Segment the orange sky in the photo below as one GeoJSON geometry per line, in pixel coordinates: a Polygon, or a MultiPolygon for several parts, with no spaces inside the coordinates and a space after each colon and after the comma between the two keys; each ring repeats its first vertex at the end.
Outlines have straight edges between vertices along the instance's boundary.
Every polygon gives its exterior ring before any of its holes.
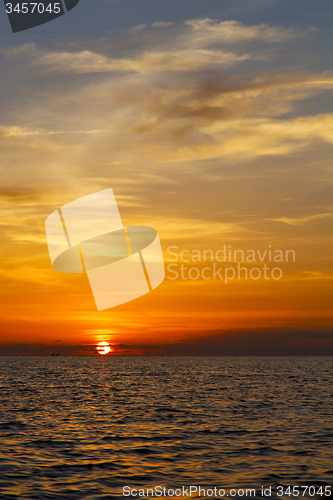
{"type": "Polygon", "coordinates": [[[122,52],[117,54],[117,36],[71,45],[23,43],[3,51],[1,56],[14,75],[23,75],[23,84],[10,78],[3,84],[4,113],[0,120],[0,142],[3,171],[1,185],[1,345],[53,345],[88,346],[103,341],[123,345],[146,344],[172,344],[189,339],[203,338],[215,332],[266,329],[298,331],[301,339],[309,330],[313,339],[330,339],[333,323],[332,300],[332,174],[333,110],[323,111],[319,99],[323,92],[331,96],[333,73],[295,65],[303,45],[314,43],[314,31],[203,19],[168,26],[144,27],[121,32],[122,52]],[[86,276],[55,273],[50,264],[44,232],[45,219],[52,211],[74,199],[109,187],[113,189],[124,225],[148,225],[158,230],[167,267],[169,245],[181,250],[218,250],[229,244],[235,249],[263,251],[269,248],[295,251],[297,261],[278,264],[283,273],[281,280],[234,280],[227,284],[218,280],[172,280],[168,270],[163,284],[146,296],[109,310],[97,312],[86,276]],[[289,50],[289,68],[282,57],[289,50]],[[148,33],[154,43],[146,47],[148,33]]]}

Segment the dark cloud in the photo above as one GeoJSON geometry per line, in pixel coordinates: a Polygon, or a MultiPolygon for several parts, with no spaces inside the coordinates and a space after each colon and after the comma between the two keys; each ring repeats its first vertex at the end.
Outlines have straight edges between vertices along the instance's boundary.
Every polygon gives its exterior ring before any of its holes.
{"type": "MultiPolygon", "coordinates": [[[[163,344],[154,343],[144,344],[121,344],[113,345],[113,355],[140,355],[203,356],[333,356],[333,331],[278,329],[244,329],[242,330],[235,330],[208,332],[195,337],[189,336],[175,343],[163,344]]],[[[0,355],[51,355],[55,352],[53,346],[40,345],[16,344],[18,345],[0,346],[0,355]]],[[[62,355],[88,355],[97,354],[95,345],[58,345],[56,352],[62,355]]]]}
{"type": "Polygon", "coordinates": [[[10,345],[0,345],[0,356],[5,356],[9,355],[14,356],[51,356],[52,354],[56,354],[68,356],[69,355],[88,355],[97,354],[95,345],[90,345],[86,346],[80,345],[59,345],[55,346],[43,345],[38,344],[32,345],[21,343],[22,344],[10,345]]]}
{"type": "Polygon", "coordinates": [[[311,355],[315,356],[328,355],[333,355],[333,331],[305,331],[285,329],[272,329],[250,330],[245,329],[236,331],[220,331],[213,333],[208,333],[197,338],[183,340],[173,344],[158,344],[134,345],[120,344],[114,347],[115,351],[121,352],[126,349],[127,353],[130,349],[134,355],[139,349],[143,354],[150,355],[185,355],[226,356],[306,356],[311,355]]]}

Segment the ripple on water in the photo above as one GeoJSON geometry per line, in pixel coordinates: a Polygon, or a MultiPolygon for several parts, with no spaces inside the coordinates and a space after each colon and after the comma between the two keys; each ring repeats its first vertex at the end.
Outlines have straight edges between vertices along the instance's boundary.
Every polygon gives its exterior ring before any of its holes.
{"type": "Polygon", "coordinates": [[[212,358],[112,357],[105,358],[91,357],[28,358],[1,357],[0,390],[3,396],[0,412],[0,499],[109,499],[122,497],[122,486],[138,487],[206,485],[221,487],[258,487],[282,484],[328,486],[333,476],[332,421],[332,358],[212,358]]]}

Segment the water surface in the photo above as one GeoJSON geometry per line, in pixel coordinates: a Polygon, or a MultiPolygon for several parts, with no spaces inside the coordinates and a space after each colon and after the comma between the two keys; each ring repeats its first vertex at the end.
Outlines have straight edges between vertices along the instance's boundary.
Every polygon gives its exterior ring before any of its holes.
{"type": "Polygon", "coordinates": [[[151,357],[78,356],[74,357],[0,357],[0,386],[2,402],[0,412],[0,499],[103,499],[122,498],[122,488],[126,485],[136,488],[147,488],[159,485],[173,488],[192,485],[231,488],[260,487],[264,485],[331,485],[333,476],[332,418],[333,410],[333,357],[151,357]]]}

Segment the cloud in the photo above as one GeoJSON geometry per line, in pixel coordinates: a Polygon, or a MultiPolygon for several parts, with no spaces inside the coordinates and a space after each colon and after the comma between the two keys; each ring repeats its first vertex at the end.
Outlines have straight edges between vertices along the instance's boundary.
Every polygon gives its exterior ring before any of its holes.
{"type": "Polygon", "coordinates": [[[115,354],[121,354],[125,351],[130,354],[161,355],[230,356],[249,356],[328,355],[333,355],[333,331],[325,331],[315,332],[311,330],[301,332],[296,329],[278,328],[260,328],[256,330],[246,328],[241,330],[211,331],[198,334],[185,334],[177,342],[167,343],[153,343],[148,344],[140,343],[134,344],[126,343],[112,346],[115,354]]]}
{"type": "Polygon", "coordinates": [[[20,344],[4,345],[0,345],[0,355],[3,356],[50,356],[53,354],[66,355],[64,356],[73,355],[99,355],[96,351],[96,346],[92,345],[88,346],[78,344],[74,345],[62,345],[52,346],[40,344],[34,344],[22,343],[20,344]],[[56,347],[56,353],[54,350],[56,347]]]}
{"type": "Polygon", "coordinates": [[[272,27],[266,24],[247,26],[238,21],[230,20],[220,22],[207,18],[205,19],[197,19],[186,21],[185,24],[191,27],[197,33],[196,42],[199,45],[205,44],[205,45],[219,42],[228,43],[244,43],[252,41],[259,41],[267,43],[284,43],[294,39],[299,38],[308,34],[310,30],[296,30],[292,28],[286,29],[278,27],[272,27]]]}
{"type": "MultiPolygon", "coordinates": [[[[8,187],[22,186],[46,193],[58,206],[92,191],[109,187],[110,182],[126,197],[122,201],[124,207],[141,206],[154,198],[155,188],[177,192],[183,184],[185,170],[196,172],[197,184],[206,183],[214,174],[193,166],[199,162],[220,160],[232,164],[262,157],[288,156],[308,148],[332,144],[333,130],[333,115],[329,113],[310,116],[295,116],[295,107],[333,87],[333,75],[328,72],[321,74],[289,69],[265,71],[265,58],[270,57],[268,42],[280,46],[308,36],[308,32],[263,25],[246,26],[237,22],[202,19],[179,24],[167,24],[142,27],[138,33],[128,32],[116,37],[91,42],[89,48],[73,47],[62,50],[30,44],[9,49],[5,52],[11,64],[26,65],[27,74],[34,74],[29,88],[28,79],[24,94],[16,93],[17,105],[7,112],[5,102],[0,127],[0,140],[3,154],[2,171],[2,185],[8,187]],[[232,72],[234,63],[245,65],[242,72],[232,72]],[[17,165],[24,165],[19,176],[13,174],[17,165]],[[251,63],[264,65],[254,72],[251,63]],[[255,51],[248,43],[244,43],[256,40],[255,51]],[[36,86],[35,77],[41,82],[36,86]],[[141,199],[144,191],[145,203],[141,199]]],[[[178,228],[189,224],[196,231],[197,221],[202,218],[196,214],[178,228]]],[[[21,236],[15,228],[5,236],[17,242],[21,236]]],[[[39,241],[40,235],[23,235],[24,241],[39,241]]],[[[170,231],[177,229],[177,222],[170,231]]]]}
{"type": "MultiPolygon", "coordinates": [[[[328,356],[333,355],[333,331],[322,329],[317,332],[312,329],[302,330],[283,328],[263,328],[255,329],[244,328],[246,329],[222,330],[209,331],[193,334],[189,333],[185,334],[177,341],[170,342],[132,343],[120,343],[112,345],[114,355],[129,354],[133,355],[216,356],[299,356],[305,355],[328,356]]],[[[49,355],[54,352],[52,346],[46,345],[40,345],[19,344],[17,345],[0,345],[0,355],[49,355]]],[[[87,345],[77,344],[67,345],[57,345],[57,352],[63,355],[95,355],[97,344],[87,345]]]]}
{"type": "Polygon", "coordinates": [[[15,137],[38,136],[56,135],[67,134],[96,134],[105,133],[109,130],[58,130],[60,131],[54,130],[49,131],[37,130],[29,130],[24,128],[18,127],[0,127],[0,138],[15,137]]]}
{"type": "Polygon", "coordinates": [[[165,22],[156,22],[152,23],[152,25],[154,28],[169,28],[175,25],[175,23],[165,22]]]}
{"type": "Polygon", "coordinates": [[[0,139],[2,138],[15,137],[26,136],[35,135],[39,135],[39,131],[30,131],[18,126],[14,126],[10,127],[3,126],[1,127],[0,128],[0,139]]]}
{"type": "Polygon", "coordinates": [[[153,72],[164,71],[181,71],[194,70],[207,65],[212,65],[227,66],[250,59],[260,58],[246,54],[240,55],[230,52],[199,49],[195,53],[190,49],[174,51],[160,51],[146,52],[135,58],[114,59],[89,51],[75,52],[77,53],[64,52],[42,55],[35,61],[35,64],[48,67],[50,71],[55,71],[75,73],[100,73],[116,71],[153,72]]]}
{"type": "Polygon", "coordinates": [[[299,225],[312,221],[320,219],[329,218],[333,219],[333,213],[324,213],[320,214],[316,214],[306,217],[298,218],[294,218],[283,217],[281,218],[273,219],[271,220],[278,222],[282,222],[291,225],[299,225]]]}
{"type": "Polygon", "coordinates": [[[247,60],[258,60],[268,58],[257,53],[237,53],[222,49],[223,45],[242,44],[253,41],[268,43],[285,43],[307,35],[309,30],[305,31],[275,27],[271,27],[265,24],[259,25],[247,26],[237,21],[225,21],[221,22],[207,18],[190,20],[180,24],[160,22],[154,23],[150,26],[144,25],[137,26],[130,31],[129,38],[135,45],[135,36],[139,33],[142,41],[142,31],[147,36],[154,39],[153,48],[151,43],[148,51],[144,49],[144,44],[133,52],[128,44],[128,54],[126,58],[106,55],[107,47],[106,43],[99,53],[91,50],[67,51],[57,51],[48,53],[33,43],[27,43],[17,47],[13,47],[2,51],[9,58],[16,58],[24,56],[31,64],[44,67],[49,71],[53,71],[73,73],[95,73],[127,71],[141,72],[154,71],[185,71],[215,66],[226,67],[247,60]]]}
{"type": "MultiPolygon", "coordinates": [[[[302,272],[312,269],[308,293],[322,308],[330,309],[321,295],[323,276],[333,275],[327,249],[330,245],[331,221],[329,216],[320,217],[332,203],[330,160],[332,152],[333,114],[331,109],[317,114],[307,112],[307,102],[332,91],[333,73],[298,67],[300,55],[309,33],[265,26],[250,26],[207,20],[179,25],[152,26],[102,39],[67,45],[24,46],[7,51],[3,71],[25,71],[25,85],[13,78],[5,90],[0,123],[2,204],[1,237],[3,296],[17,315],[17,303],[21,303],[26,315],[32,314],[29,300],[38,302],[38,313],[54,322],[55,311],[64,311],[66,317],[96,325],[91,294],[76,278],[55,273],[50,266],[44,232],[44,221],[52,211],[76,198],[109,187],[113,188],[125,223],[151,225],[159,230],[163,245],[178,245],[180,250],[195,244],[198,249],[217,248],[226,242],[242,248],[246,242],[258,248],[268,243],[285,244],[303,257],[290,279],[300,293],[300,310],[310,305],[302,295],[307,284],[302,272]],[[290,68],[283,57],[283,67],[279,67],[279,51],[286,51],[290,44],[290,68]]],[[[161,288],[152,299],[157,312],[143,320],[140,305],[134,303],[117,313],[117,323],[141,331],[158,326],[163,317],[163,328],[183,329],[190,324],[199,329],[207,328],[207,324],[246,324],[253,307],[260,309],[252,323],[289,324],[292,311],[281,311],[295,289],[282,285],[266,292],[262,283],[244,288],[213,289],[208,285],[189,284],[184,294],[185,285],[161,288]],[[265,315],[268,299],[277,302],[275,316],[265,315]],[[239,312],[245,303],[248,308],[240,320],[239,312]],[[231,320],[228,316],[229,308],[237,310],[231,320]],[[235,305],[236,297],[243,296],[241,305],[235,305]]],[[[296,320],[307,322],[303,309],[296,320]]],[[[193,347],[185,352],[198,352],[201,346],[193,347]]],[[[327,286],[325,297],[331,296],[327,286]]]]}
{"type": "Polygon", "coordinates": [[[198,74],[190,78],[183,69],[176,75],[158,76],[158,69],[152,80],[147,71],[136,77],[124,77],[89,84],[76,90],[75,99],[67,105],[71,112],[64,129],[38,129],[39,116],[43,116],[43,121],[59,126],[57,112],[58,102],[40,98],[35,104],[30,119],[36,117],[37,122],[31,124],[32,128],[17,126],[8,127],[2,126],[0,130],[0,140],[22,140],[22,147],[59,154],[64,146],[76,156],[80,153],[95,155],[95,162],[109,150],[109,161],[131,161],[132,156],[149,157],[155,161],[176,161],[233,156],[238,158],[266,155],[287,155],[316,141],[333,142],[333,115],[329,113],[306,117],[282,118],[293,109],[294,103],[316,95],[325,89],[333,89],[333,78],[329,75],[290,74],[264,75],[247,80],[235,77],[227,77],[216,73],[198,74]],[[75,140],[75,135],[91,135],[92,139],[85,143],[79,138],[75,140]],[[89,124],[86,130],[81,128],[83,122],[89,124]]]}

